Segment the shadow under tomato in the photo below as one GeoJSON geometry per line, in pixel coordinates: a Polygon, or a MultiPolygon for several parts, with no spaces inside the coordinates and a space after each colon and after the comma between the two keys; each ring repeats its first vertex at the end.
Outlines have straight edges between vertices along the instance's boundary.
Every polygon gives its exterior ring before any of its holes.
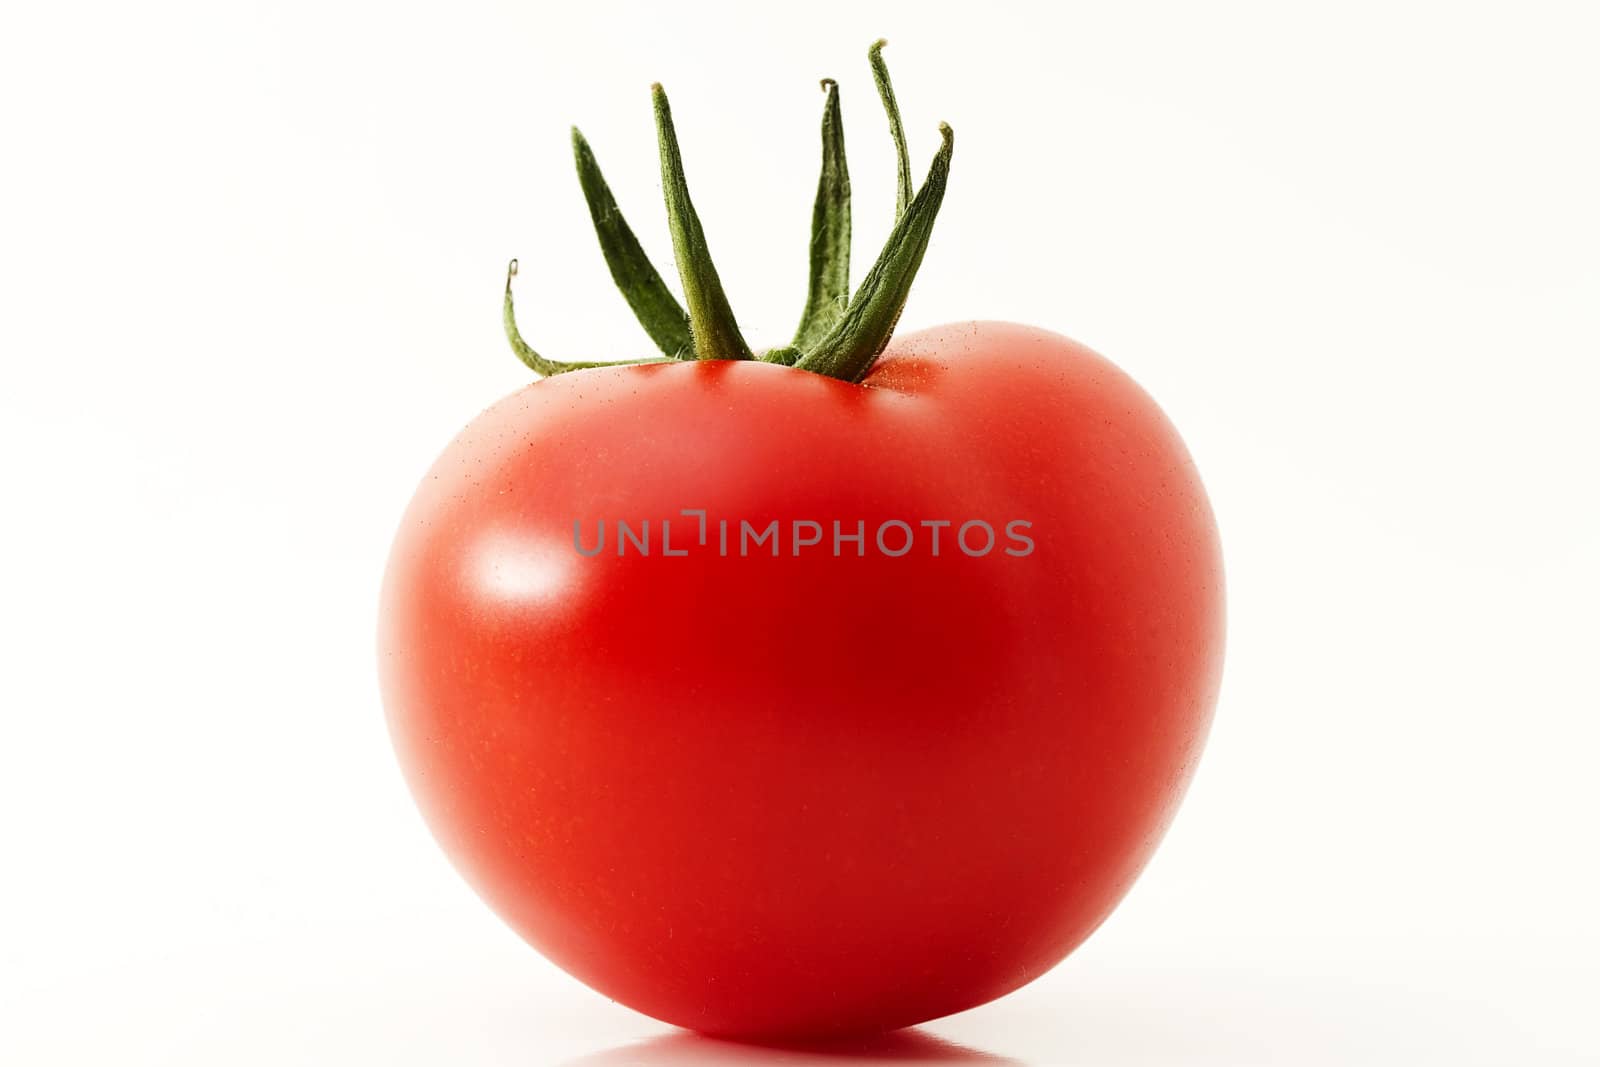
{"type": "Polygon", "coordinates": [[[688,1032],[673,1033],[645,1041],[592,1053],[567,1062],[566,1067],[676,1067],[681,1064],[714,1067],[721,1065],[783,1065],[867,1063],[904,1063],[998,1065],[1019,1065],[1021,1061],[956,1044],[914,1028],[860,1038],[817,1042],[749,1043],[707,1037],[688,1032]]]}

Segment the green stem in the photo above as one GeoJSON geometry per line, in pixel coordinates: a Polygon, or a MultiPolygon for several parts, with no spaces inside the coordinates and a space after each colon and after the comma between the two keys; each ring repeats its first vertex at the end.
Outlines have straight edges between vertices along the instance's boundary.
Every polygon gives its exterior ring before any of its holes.
{"type": "Polygon", "coordinates": [[[912,181],[907,144],[902,121],[887,67],[882,57],[882,50],[889,42],[881,38],[870,46],[868,56],[875,84],[890,124],[890,132],[895,146],[897,158],[897,183],[896,216],[897,221],[905,214],[912,198],[912,181]]]}
{"type": "Polygon", "coordinates": [[[822,158],[813,210],[807,299],[792,343],[754,353],[742,336],[709,253],[702,226],[689,194],[668,99],[658,83],[652,89],[665,203],[684,300],[680,304],[654,267],[622,215],[587,142],[575,127],[571,133],[576,167],[592,221],[613,280],[664,357],[628,361],[567,363],[544,358],[522,339],[515,320],[512,285],[518,262],[510,261],[503,305],[504,330],[518,358],[544,377],[584,369],[696,360],[759,360],[855,382],[862,380],[890,341],[923,258],[946,188],[954,138],[949,126],[941,125],[942,143],[920,190],[914,191],[903,124],[879,40],[869,48],[868,57],[896,151],[896,221],[880,254],[852,297],[849,292],[851,195],[837,85],[829,78],[821,82],[826,96],[821,128],[822,158]]]}
{"type": "Polygon", "coordinates": [[[708,250],[702,227],[689,196],[679,148],[666,95],[659,83],[651,87],[659,142],[665,200],[678,268],[688,307],[695,359],[747,360],[754,357],[740,332],[708,250]]]}
{"type": "Polygon", "coordinates": [[[757,359],[763,362],[775,363],[790,367],[802,356],[802,350],[793,346],[783,346],[770,349],[758,354],[757,359]]]}
{"type": "Polygon", "coordinates": [[[929,241],[946,186],[953,147],[953,132],[947,124],[940,124],[942,143],[923,185],[893,229],[882,252],[857,291],[842,319],[822,341],[793,365],[798,368],[849,381],[859,381],[887,345],[900,316],[929,241]]]}
{"type": "Polygon", "coordinates": [[[813,212],[810,246],[810,269],[806,305],[792,342],[795,348],[806,349],[825,336],[841,317],[849,299],[849,268],[851,237],[850,185],[846,159],[838,87],[832,79],[823,79],[822,84],[826,97],[821,129],[822,145],[822,162],[813,212]]]}
{"type": "Polygon", "coordinates": [[[565,362],[548,359],[542,356],[524,341],[516,324],[512,291],[512,280],[518,272],[518,260],[512,259],[508,264],[503,306],[503,322],[506,334],[514,352],[521,361],[542,378],[578,370],[609,367],[678,362],[669,358],[650,358],[627,361],[601,362],[565,362]]]}
{"type": "Polygon", "coordinates": [[[577,172],[598,240],[613,279],[643,328],[664,355],[676,358],[686,357],[694,349],[688,316],[653,266],[621,212],[586,140],[577,128],[572,128],[572,142],[577,172]]]}

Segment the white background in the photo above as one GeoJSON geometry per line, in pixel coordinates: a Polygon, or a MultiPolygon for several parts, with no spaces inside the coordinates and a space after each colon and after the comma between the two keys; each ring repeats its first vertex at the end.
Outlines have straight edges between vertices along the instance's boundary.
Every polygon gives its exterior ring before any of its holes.
{"type": "Polygon", "coordinates": [[[783,4],[196,2],[8,4],[0,26],[0,285],[3,671],[0,675],[0,1059],[8,1063],[759,1064],[887,1060],[1048,1064],[1594,1063],[1597,980],[1597,479],[1600,340],[1600,18],[1591,4],[783,4]],[[1150,389],[1183,431],[1206,477],[1222,527],[1230,577],[1230,651],[1217,728],[1189,801],[1148,873],[1103,931],[1061,967],[1007,1000],[850,1053],[759,1052],[678,1034],[584,990],[520,943],[457,881],[415,815],[388,752],[374,680],[375,592],[389,536],[416,479],[458,426],[528,377],[499,336],[502,265],[519,254],[524,329],[550,356],[596,358],[648,352],[603,267],[570,170],[567,124],[581,123],[646,246],[667,267],[647,84],[668,85],[698,206],[746,334],[767,345],[786,338],[802,301],[823,74],[841,79],[856,198],[857,264],[868,263],[892,213],[892,159],[863,52],[885,34],[920,177],[944,118],[958,131],[952,185],[905,326],[969,317],[1015,318],[1071,334],[1112,357],[1150,389]]]}

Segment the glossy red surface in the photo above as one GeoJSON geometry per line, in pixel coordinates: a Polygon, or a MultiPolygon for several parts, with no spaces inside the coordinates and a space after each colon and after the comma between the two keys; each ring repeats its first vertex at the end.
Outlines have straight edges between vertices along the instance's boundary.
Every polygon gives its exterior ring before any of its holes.
{"type": "Polygon", "coordinates": [[[446,853],[496,911],[542,953],[605,995],[672,1024],[728,1035],[811,1035],[899,1027],[974,1006],[1022,985],[1058,962],[1107,916],[1154,849],[1192,772],[1212,713],[1223,648],[1223,586],[1218,539],[1202,486],[1178,435],[1146,394],[1112,364],[1058,335],[1007,324],[970,322],[899,338],[861,387],[762,363],[692,363],[577,372],[529,386],[480,415],[440,457],[403,519],[386,578],[379,645],[392,739],[424,815],[446,853]],[[946,537],[936,558],[924,542],[899,559],[876,552],[871,531],[887,520],[1030,521],[1031,555],[967,557],[946,537]],[[716,555],[717,518],[823,522],[824,544],[800,555],[716,555]],[[589,544],[598,521],[651,519],[653,554],[581,556],[572,545],[575,519],[589,544]],[[867,556],[831,555],[832,520],[867,522],[867,556]],[[712,546],[697,547],[690,507],[709,511],[712,546]],[[690,555],[660,555],[660,518],[690,555]]]}

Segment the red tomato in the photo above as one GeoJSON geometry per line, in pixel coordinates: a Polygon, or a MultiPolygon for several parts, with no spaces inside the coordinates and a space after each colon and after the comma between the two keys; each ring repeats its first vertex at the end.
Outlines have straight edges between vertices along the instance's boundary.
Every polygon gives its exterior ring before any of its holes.
{"type": "Polygon", "coordinates": [[[381,677],[394,741],[428,825],[465,877],[515,930],[560,966],[609,997],[669,1023],[722,1035],[811,1035],[896,1028],[975,1006],[1023,985],[1057,963],[1105,919],[1154,849],[1191,774],[1211,716],[1223,645],[1223,584],[1217,532],[1196,471],[1177,434],[1145,392],[1109,362],[1061,336],[1018,325],[964,322],[898,338],[859,384],[752,360],[710,360],[572,372],[522,389],[477,418],[440,457],[403,520],[385,582],[381,677]],[[782,543],[739,553],[740,522],[760,532],[775,519],[782,543]],[[649,521],[650,555],[619,534],[619,519],[637,536],[649,521]],[[865,537],[833,553],[833,525],[865,537]],[[730,553],[719,553],[719,519],[732,522],[730,553]]]}

